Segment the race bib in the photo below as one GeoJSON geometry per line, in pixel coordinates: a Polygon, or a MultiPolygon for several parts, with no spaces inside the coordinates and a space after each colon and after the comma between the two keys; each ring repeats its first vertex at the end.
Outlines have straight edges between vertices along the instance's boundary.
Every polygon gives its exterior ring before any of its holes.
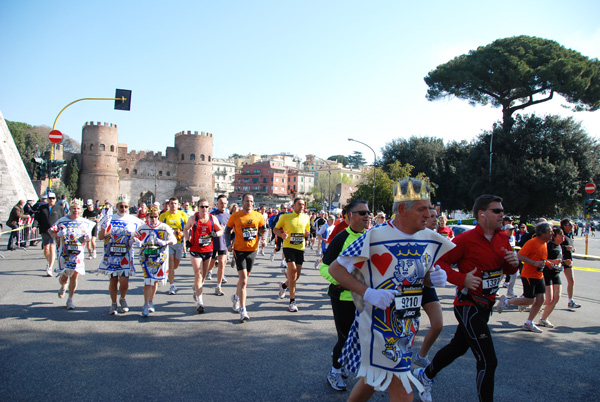
{"type": "Polygon", "coordinates": [[[71,243],[67,243],[66,246],[66,250],[67,254],[72,255],[77,255],[81,253],[81,246],[77,244],[71,243]]]}
{"type": "Polygon", "coordinates": [[[290,244],[293,245],[301,245],[304,241],[304,235],[300,233],[292,233],[290,236],[290,244]]]}
{"type": "Polygon", "coordinates": [[[212,238],[209,236],[201,236],[203,237],[199,237],[199,246],[201,247],[205,247],[209,246],[212,242],[212,238]]]}
{"type": "Polygon", "coordinates": [[[482,271],[482,288],[483,296],[488,296],[497,293],[499,289],[500,283],[502,276],[502,270],[496,270],[492,271],[482,271]]]}
{"type": "Polygon", "coordinates": [[[242,233],[244,241],[249,241],[254,240],[257,236],[258,231],[257,228],[243,228],[242,231],[242,233]]]}
{"type": "Polygon", "coordinates": [[[155,256],[160,255],[160,247],[154,246],[149,246],[144,249],[143,253],[148,256],[155,256]]]}
{"type": "Polygon", "coordinates": [[[118,257],[122,257],[126,255],[127,251],[126,246],[122,244],[115,244],[110,247],[110,252],[112,256],[118,257]]]}
{"type": "Polygon", "coordinates": [[[423,289],[422,285],[401,285],[400,293],[395,296],[395,316],[400,319],[410,319],[420,317],[420,309],[422,301],[422,295],[423,289]]]}

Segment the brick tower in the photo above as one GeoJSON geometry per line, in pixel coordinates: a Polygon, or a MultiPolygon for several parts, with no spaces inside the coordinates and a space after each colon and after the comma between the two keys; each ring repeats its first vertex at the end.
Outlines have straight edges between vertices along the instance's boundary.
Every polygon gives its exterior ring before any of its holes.
{"type": "Polygon", "coordinates": [[[178,152],[177,181],[177,185],[175,189],[175,195],[181,199],[186,200],[192,200],[192,197],[206,198],[210,203],[214,197],[212,167],[213,137],[211,133],[195,132],[188,131],[175,134],[175,147],[178,152]]]}

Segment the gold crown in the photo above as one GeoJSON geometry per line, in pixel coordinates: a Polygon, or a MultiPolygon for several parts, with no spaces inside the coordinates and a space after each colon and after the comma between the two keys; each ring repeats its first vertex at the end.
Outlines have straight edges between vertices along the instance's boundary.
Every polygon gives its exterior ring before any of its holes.
{"type": "Polygon", "coordinates": [[[418,179],[414,179],[410,177],[397,182],[394,189],[394,203],[399,202],[405,202],[419,200],[430,200],[430,190],[428,185],[424,180],[418,179]],[[406,188],[406,190],[403,194],[402,187],[406,188]],[[417,186],[419,188],[419,192],[415,191],[417,186]]]}
{"type": "Polygon", "coordinates": [[[71,201],[71,206],[79,207],[83,207],[83,201],[82,199],[74,198],[71,201]]]}
{"type": "Polygon", "coordinates": [[[151,205],[148,209],[147,211],[148,215],[153,214],[159,214],[160,212],[160,211],[159,207],[155,205],[151,205]]]}
{"type": "Polygon", "coordinates": [[[118,196],[118,200],[117,203],[125,203],[129,204],[129,198],[127,194],[121,194],[118,196]]]}

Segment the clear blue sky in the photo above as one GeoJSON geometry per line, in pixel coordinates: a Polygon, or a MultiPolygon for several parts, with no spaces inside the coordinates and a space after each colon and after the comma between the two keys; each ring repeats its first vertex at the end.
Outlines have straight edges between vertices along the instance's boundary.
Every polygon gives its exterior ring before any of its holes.
{"type": "MultiPolygon", "coordinates": [[[[173,145],[174,133],[184,130],[212,132],[214,136],[214,157],[225,157],[231,154],[291,152],[302,157],[310,152],[322,157],[361,151],[370,163],[374,154],[364,146],[346,141],[351,137],[367,143],[378,152],[389,140],[417,135],[440,137],[446,140],[470,140],[502,117],[499,108],[473,107],[458,99],[428,102],[423,77],[441,63],[500,38],[524,34],[552,39],[589,57],[600,58],[600,4],[597,0],[484,2],[478,1],[431,1],[418,3],[399,1],[158,1],[38,1],[4,0],[0,4],[0,110],[6,119],[51,127],[59,111],[71,101],[86,97],[114,97],[115,88],[133,89],[131,112],[114,111],[112,101],[84,101],[71,106],[59,118],[57,128],[80,142],[81,128],[87,120],[117,123],[121,142],[128,144],[129,150],[162,150],[173,145]]],[[[574,115],[592,136],[600,137],[600,112],[571,114],[557,99],[536,107],[535,112],[574,115]]]]}

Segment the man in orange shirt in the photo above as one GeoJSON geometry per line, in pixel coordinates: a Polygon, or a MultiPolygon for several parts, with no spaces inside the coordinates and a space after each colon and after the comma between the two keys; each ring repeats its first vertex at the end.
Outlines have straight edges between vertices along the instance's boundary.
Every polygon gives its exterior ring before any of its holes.
{"type": "Polygon", "coordinates": [[[254,199],[252,194],[244,194],[242,198],[242,210],[232,214],[228,221],[225,231],[226,240],[228,247],[228,251],[233,251],[234,258],[238,273],[238,281],[236,294],[232,295],[233,310],[240,313],[240,321],[250,320],[246,310],[247,281],[256,256],[260,238],[261,238],[265,229],[265,223],[262,214],[253,210],[254,204],[254,199]],[[232,246],[230,237],[232,230],[235,234],[234,244],[232,246]]]}
{"type": "Polygon", "coordinates": [[[537,224],[535,228],[536,236],[531,239],[524,244],[518,255],[520,261],[524,263],[521,275],[523,286],[523,298],[508,299],[503,295],[498,303],[497,310],[499,314],[506,308],[512,305],[526,306],[531,305],[529,316],[523,327],[524,330],[539,333],[543,331],[533,323],[533,318],[538,314],[543,303],[546,289],[543,277],[543,269],[546,264],[553,264],[553,261],[547,261],[547,242],[551,240],[552,236],[552,226],[547,222],[542,222],[537,224]]]}

